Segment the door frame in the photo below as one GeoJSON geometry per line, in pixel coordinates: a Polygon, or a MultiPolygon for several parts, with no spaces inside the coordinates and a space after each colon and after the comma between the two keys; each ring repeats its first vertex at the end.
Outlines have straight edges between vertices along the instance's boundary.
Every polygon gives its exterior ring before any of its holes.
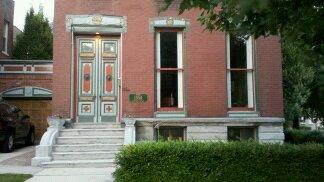
{"type": "MultiPolygon", "coordinates": [[[[74,82],[73,87],[74,87],[73,96],[73,117],[75,118],[75,122],[79,124],[79,101],[78,96],[79,98],[80,84],[79,71],[80,61],[79,63],[80,56],[79,52],[80,48],[80,40],[87,40],[95,41],[96,47],[95,54],[95,59],[99,62],[95,72],[97,74],[99,73],[102,62],[102,41],[117,41],[117,56],[116,60],[117,66],[116,65],[117,76],[115,84],[116,92],[116,104],[115,109],[116,113],[115,118],[116,123],[120,122],[121,94],[121,77],[122,73],[121,71],[122,63],[121,65],[122,55],[122,34],[117,35],[101,35],[103,36],[97,35],[79,35],[75,36],[73,44],[75,45],[73,48],[74,55],[73,72],[74,72],[73,77],[74,82]]],[[[88,123],[93,123],[97,124],[103,123],[101,120],[101,114],[97,114],[101,111],[101,101],[95,101],[94,104],[95,108],[94,117],[99,118],[97,122],[93,121],[88,123]]],[[[98,89],[100,80],[100,76],[96,75],[95,79],[96,85],[93,86],[98,88],[96,88],[96,93],[99,93],[98,89]]],[[[94,97],[98,97],[97,98],[101,97],[100,94],[94,97]]]]}

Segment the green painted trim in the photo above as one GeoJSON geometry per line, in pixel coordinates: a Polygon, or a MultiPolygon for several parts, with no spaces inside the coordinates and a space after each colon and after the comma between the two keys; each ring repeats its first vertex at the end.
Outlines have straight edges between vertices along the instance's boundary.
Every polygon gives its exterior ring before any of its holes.
{"type": "Polygon", "coordinates": [[[45,64],[52,64],[53,62],[53,60],[0,60],[0,64],[10,64],[8,65],[17,64],[29,64],[27,65],[32,64],[42,65],[45,64]]]}

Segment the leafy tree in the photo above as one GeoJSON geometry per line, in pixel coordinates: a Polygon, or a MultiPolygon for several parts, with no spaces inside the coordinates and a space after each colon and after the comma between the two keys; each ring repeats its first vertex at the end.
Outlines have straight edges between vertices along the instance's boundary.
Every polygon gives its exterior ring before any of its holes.
{"type": "MultiPolygon", "coordinates": [[[[219,30],[246,37],[253,36],[257,38],[261,36],[280,35],[282,40],[284,63],[283,62],[284,80],[285,112],[286,120],[295,120],[295,126],[298,126],[298,117],[306,113],[311,117],[324,118],[324,32],[324,0],[176,0],[180,3],[179,12],[181,14],[185,11],[197,8],[202,11],[198,19],[205,28],[210,31],[219,30]]],[[[166,10],[175,0],[164,0],[164,5],[160,11],[166,10]]]]}
{"type": "MultiPolygon", "coordinates": [[[[323,43],[324,37],[324,11],[324,1],[320,0],[243,0],[180,0],[179,13],[195,8],[203,10],[198,19],[208,30],[219,30],[242,35],[248,36],[252,35],[257,38],[261,36],[278,35],[284,31],[290,32],[285,37],[285,39],[299,40],[304,47],[304,50],[310,50],[319,54],[323,54],[324,47],[323,43]]],[[[175,0],[166,0],[162,9],[163,10],[167,9],[175,0]]]]}
{"type": "Polygon", "coordinates": [[[311,89],[311,94],[304,106],[305,107],[307,108],[306,112],[306,116],[310,118],[312,118],[313,122],[318,122],[316,121],[321,120],[323,125],[324,125],[324,65],[322,64],[318,64],[315,68],[315,78],[310,87],[311,89]]]}
{"type": "Polygon", "coordinates": [[[284,112],[286,120],[285,127],[289,127],[293,126],[295,128],[299,128],[299,118],[305,115],[303,114],[309,111],[304,106],[307,102],[307,100],[311,94],[311,90],[310,86],[314,78],[314,68],[307,66],[304,62],[310,58],[306,56],[299,51],[297,46],[288,42],[282,42],[283,62],[283,78],[284,108],[284,112]]]}
{"type": "Polygon", "coordinates": [[[52,59],[52,50],[53,38],[52,31],[47,20],[42,13],[35,14],[34,10],[30,9],[26,16],[25,21],[24,32],[17,36],[17,41],[14,46],[13,53],[13,59],[30,59],[37,60],[46,59],[44,60],[52,59]]]}

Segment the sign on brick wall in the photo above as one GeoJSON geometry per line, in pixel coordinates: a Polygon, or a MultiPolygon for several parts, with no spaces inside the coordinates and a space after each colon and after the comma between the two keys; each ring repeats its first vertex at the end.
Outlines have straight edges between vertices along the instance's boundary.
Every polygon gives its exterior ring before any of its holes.
{"type": "Polygon", "coordinates": [[[134,93],[132,94],[130,94],[129,97],[129,101],[132,103],[143,103],[147,102],[148,98],[147,94],[140,94],[138,95],[134,93]]]}

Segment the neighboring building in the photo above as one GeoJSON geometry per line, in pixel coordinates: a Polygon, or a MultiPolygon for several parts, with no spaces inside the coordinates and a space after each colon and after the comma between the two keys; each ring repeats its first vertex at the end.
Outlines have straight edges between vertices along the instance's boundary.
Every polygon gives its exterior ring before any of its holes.
{"type": "Polygon", "coordinates": [[[14,0],[0,0],[0,39],[1,37],[0,46],[0,101],[4,100],[4,101],[15,105],[22,109],[24,113],[28,114],[31,118],[32,122],[34,122],[36,127],[36,136],[39,140],[46,130],[47,128],[47,117],[52,114],[52,79],[53,67],[52,69],[53,62],[46,60],[11,60],[13,45],[17,37],[21,32],[17,27],[13,26],[14,8],[14,0]]]}
{"type": "MultiPolygon", "coordinates": [[[[158,138],[188,140],[236,140],[253,138],[262,142],[283,142],[283,105],[281,55],[279,37],[273,37],[243,40],[218,31],[211,33],[205,30],[197,20],[200,10],[191,10],[178,17],[178,4],[174,4],[167,12],[157,13],[163,0],[113,0],[77,1],[55,0],[54,40],[53,113],[62,114],[75,122],[74,129],[64,130],[48,130],[36,152],[36,157],[33,161],[33,165],[86,165],[89,159],[97,160],[99,166],[103,159],[114,159],[106,147],[115,147],[122,144],[121,139],[126,144],[142,140],[154,140],[158,138]],[[123,130],[125,121],[125,136],[116,131],[123,130]],[[50,146],[56,143],[53,154],[50,146]],[[134,130],[132,121],[136,121],[134,130]]],[[[104,161],[107,166],[109,161],[104,161]]]]}
{"type": "Polygon", "coordinates": [[[0,0],[0,35],[1,39],[0,44],[0,60],[3,59],[10,59],[13,46],[13,27],[14,7],[14,1],[12,0],[0,0]]]}
{"type": "Polygon", "coordinates": [[[37,139],[40,139],[42,135],[43,135],[47,128],[47,117],[52,114],[52,76],[53,70],[52,66],[53,62],[46,60],[0,60],[0,101],[3,100],[6,102],[13,104],[17,106],[26,114],[30,116],[31,120],[35,125],[36,132],[35,132],[37,139]]]}
{"type": "Polygon", "coordinates": [[[18,27],[14,26],[13,29],[13,44],[15,44],[17,40],[17,36],[23,33],[18,27]]]}

